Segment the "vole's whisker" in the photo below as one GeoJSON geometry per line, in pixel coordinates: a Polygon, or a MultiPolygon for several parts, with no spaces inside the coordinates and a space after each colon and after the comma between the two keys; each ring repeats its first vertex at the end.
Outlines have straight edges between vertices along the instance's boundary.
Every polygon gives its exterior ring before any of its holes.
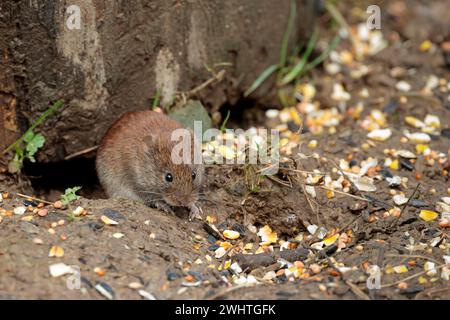
{"type": "Polygon", "coordinates": [[[139,190],[138,192],[144,193],[155,194],[161,195],[163,193],[159,192],[156,192],[144,190],[139,190]]]}

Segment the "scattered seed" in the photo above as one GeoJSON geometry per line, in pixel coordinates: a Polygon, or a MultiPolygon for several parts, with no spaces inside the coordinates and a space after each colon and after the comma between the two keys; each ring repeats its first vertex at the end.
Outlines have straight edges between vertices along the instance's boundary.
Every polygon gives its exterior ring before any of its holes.
{"type": "Polygon", "coordinates": [[[63,263],[59,263],[51,265],[50,264],[49,269],[50,275],[53,277],[59,277],[66,274],[73,274],[77,272],[76,270],[69,266],[63,263]]]}
{"type": "Polygon", "coordinates": [[[113,300],[115,297],[115,293],[113,289],[107,284],[103,282],[97,281],[95,287],[95,288],[99,293],[105,297],[110,300],[113,300]]]}
{"type": "Polygon", "coordinates": [[[43,240],[39,238],[34,238],[33,241],[34,244],[41,245],[43,244],[43,240]]]}
{"type": "Polygon", "coordinates": [[[58,246],[54,246],[50,249],[49,256],[50,257],[62,257],[64,256],[64,252],[63,248],[62,248],[58,246]]]}
{"type": "Polygon", "coordinates": [[[42,209],[38,211],[38,215],[41,217],[44,217],[48,215],[48,210],[46,209],[42,209]]]}
{"type": "Polygon", "coordinates": [[[143,285],[139,282],[132,282],[128,284],[128,287],[132,289],[139,289],[143,287],[143,285]]]}
{"type": "Polygon", "coordinates": [[[56,201],[55,203],[54,201],[53,207],[56,209],[60,209],[64,206],[63,205],[61,201],[56,201]]]}
{"type": "Polygon", "coordinates": [[[102,215],[101,218],[101,220],[104,224],[109,225],[117,225],[120,224],[116,221],[111,219],[104,215],[102,215]]]}
{"type": "Polygon", "coordinates": [[[18,207],[14,208],[13,213],[14,211],[14,214],[18,215],[22,215],[26,212],[27,208],[23,206],[18,207]]]}
{"type": "Polygon", "coordinates": [[[223,232],[223,236],[227,239],[234,240],[239,238],[240,237],[240,233],[236,231],[232,230],[226,230],[223,232]]]}
{"type": "Polygon", "coordinates": [[[429,222],[427,221],[432,221],[436,219],[437,219],[438,215],[439,214],[433,211],[427,210],[421,210],[419,217],[423,220],[429,222]]]}

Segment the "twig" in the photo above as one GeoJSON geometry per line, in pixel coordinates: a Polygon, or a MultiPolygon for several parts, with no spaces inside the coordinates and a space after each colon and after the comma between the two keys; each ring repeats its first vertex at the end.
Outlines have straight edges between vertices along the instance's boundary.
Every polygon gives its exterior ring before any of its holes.
{"type": "Polygon", "coordinates": [[[415,188],[413,192],[410,197],[409,197],[407,201],[402,208],[400,214],[401,215],[408,205],[410,201],[414,196],[416,192],[420,186],[420,183],[418,183],[415,188]]]}
{"type": "Polygon", "coordinates": [[[351,225],[355,222],[360,218],[362,217],[362,213],[359,214],[353,219],[348,223],[339,229],[336,233],[338,234],[342,232],[351,225]]]}
{"type": "Polygon", "coordinates": [[[24,198],[31,200],[33,200],[41,202],[46,204],[53,205],[53,202],[50,202],[45,200],[30,196],[19,193],[16,193],[16,196],[24,198]]]}
{"type": "Polygon", "coordinates": [[[210,300],[215,300],[222,297],[227,294],[233,291],[243,288],[248,287],[244,285],[237,285],[237,286],[226,288],[226,289],[219,292],[205,299],[210,300]]]}
{"type": "Polygon", "coordinates": [[[439,264],[441,263],[437,260],[433,258],[420,255],[411,255],[393,254],[387,254],[386,257],[395,257],[408,259],[406,258],[412,258],[423,259],[435,262],[435,263],[439,264]]]}
{"type": "Polygon", "coordinates": [[[345,282],[350,288],[354,294],[358,297],[363,300],[371,300],[369,296],[362,291],[358,286],[347,280],[345,282]]]}
{"type": "MultiPolygon", "coordinates": [[[[401,216],[408,205],[410,201],[413,197],[420,186],[420,183],[418,183],[415,188],[413,192],[401,209],[400,212],[399,216],[401,216]]],[[[390,228],[391,228],[397,225],[399,220],[400,219],[395,219],[391,225],[390,224],[390,228]]]]}
{"type": "Polygon", "coordinates": [[[345,195],[356,199],[368,202],[372,202],[372,200],[362,197],[347,193],[342,191],[336,190],[335,189],[324,186],[317,186],[323,189],[335,192],[339,194],[345,195]]]}
{"type": "Polygon", "coordinates": [[[78,156],[86,154],[97,149],[99,147],[97,146],[92,146],[94,147],[87,148],[83,150],[73,153],[65,157],[64,160],[69,160],[73,158],[78,157],[78,156]]]}
{"type": "MultiPolygon", "coordinates": [[[[427,273],[429,271],[422,271],[413,275],[397,281],[389,284],[381,285],[381,288],[384,288],[392,286],[397,285],[402,282],[404,282],[415,278],[427,273]]],[[[446,265],[444,264],[439,266],[438,266],[435,268],[436,270],[444,267],[446,265]]]]}
{"type": "Polygon", "coordinates": [[[193,96],[194,95],[208,86],[212,83],[216,81],[221,81],[223,78],[225,74],[225,70],[223,69],[217,73],[213,75],[214,76],[210,78],[201,84],[191,90],[184,93],[181,94],[183,94],[187,97],[193,96]]]}

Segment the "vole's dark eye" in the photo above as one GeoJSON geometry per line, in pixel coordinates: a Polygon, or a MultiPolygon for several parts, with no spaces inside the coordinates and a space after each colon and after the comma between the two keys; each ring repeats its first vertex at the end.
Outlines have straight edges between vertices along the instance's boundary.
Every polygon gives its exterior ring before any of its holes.
{"type": "Polygon", "coordinates": [[[195,180],[196,176],[196,174],[194,171],[192,174],[192,180],[195,180]]]}
{"type": "Polygon", "coordinates": [[[173,177],[171,173],[167,173],[165,176],[165,181],[170,182],[174,181],[173,180],[173,177]]]}

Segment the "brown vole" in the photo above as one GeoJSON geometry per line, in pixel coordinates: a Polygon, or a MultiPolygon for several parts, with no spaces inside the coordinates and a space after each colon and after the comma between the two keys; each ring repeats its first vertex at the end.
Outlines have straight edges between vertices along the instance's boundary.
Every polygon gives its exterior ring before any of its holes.
{"type": "MultiPolygon", "coordinates": [[[[138,111],[125,114],[113,124],[101,141],[97,154],[96,165],[99,180],[109,198],[124,198],[142,201],[146,204],[163,210],[167,212],[173,212],[174,207],[186,207],[190,209],[190,218],[199,215],[200,210],[196,203],[204,178],[204,168],[202,164],[175,164],[172,160],[172,151],[177,142],[170,139],[174,130],[182,128],[178,122],[163,114],[151,111],[138,111]]],[[[192,132],[192,138],[195,138],[192,132]]]]}

